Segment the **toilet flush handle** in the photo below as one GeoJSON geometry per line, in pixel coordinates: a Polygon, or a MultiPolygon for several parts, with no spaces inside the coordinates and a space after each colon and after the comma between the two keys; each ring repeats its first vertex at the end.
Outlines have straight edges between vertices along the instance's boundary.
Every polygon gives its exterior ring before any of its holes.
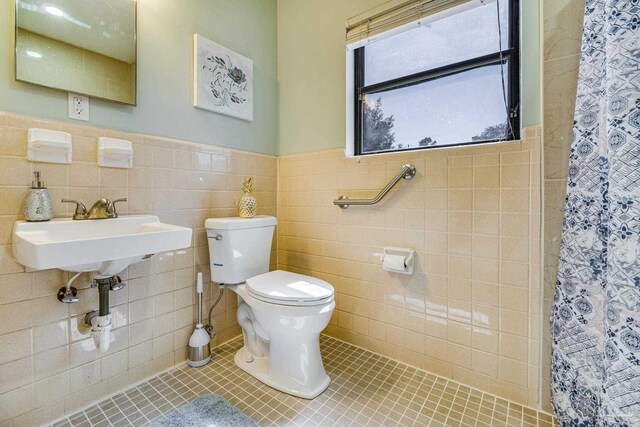
{"type": "Polygon", "coordinates": [[[214,239],[218,241],[219,241],[223,240],[223,236],[221,234],[217,234],[217,235],[211,237],[214,239]]]}

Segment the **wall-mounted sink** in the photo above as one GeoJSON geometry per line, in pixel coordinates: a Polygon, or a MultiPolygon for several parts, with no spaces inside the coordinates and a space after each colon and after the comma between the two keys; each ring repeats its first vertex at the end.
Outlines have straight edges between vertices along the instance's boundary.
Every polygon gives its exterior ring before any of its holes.
{"type": "Polygon", "coordinates": [[[108,277],[119,273],[131,264],[138,262],[147,256],[160,252],[174,250],[189,247],[191,243],[192,229],[161,223],[157,216],[145,215],[131,215],[112,219],[94,220],[55,219],[47,222],[36,222],[16,221],[13,231],[13,256],[18,263],[35,270],[56,268],[73,272],[93,272],[96,277],[108,277]]]}

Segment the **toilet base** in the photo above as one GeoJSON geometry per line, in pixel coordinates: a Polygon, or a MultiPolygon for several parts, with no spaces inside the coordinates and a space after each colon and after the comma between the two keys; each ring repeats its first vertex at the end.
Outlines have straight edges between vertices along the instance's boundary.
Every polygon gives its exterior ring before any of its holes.
{"type": "Polygon", "coordinates": [[[248,352],[247,348],[243,346],[234,356],[235,364],[241,369],[265,384],[275,389],[294,396],[306,399],[313,399],[322,393],[329,385],[331,381],[328,375],[325,374],[324,377],[314,388],[302,390],[293,388],[282,383],[271,377],[270,373],[270,361],[268,357],[255,357],[248,352]],[[250,362],[247,360],[253,360],[250,362]]]}

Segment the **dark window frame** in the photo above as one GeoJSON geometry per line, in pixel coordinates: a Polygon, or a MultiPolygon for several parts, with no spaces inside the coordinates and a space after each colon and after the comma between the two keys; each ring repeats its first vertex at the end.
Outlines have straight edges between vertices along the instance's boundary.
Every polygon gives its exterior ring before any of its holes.
{"type": "Polygon", "coordinates": [[[482,144],[520,139],[521,114],[520,95],[520,9],[519,0],[509,0],[509,28],[508,47],[491,54],[466,60],[365,86],[365,45],[354,50],[354,105],[355,109],[354,130],[354,156],[399,152],[482,144]],[[362,152],[363,140],[362,142],[363,109],[362,104],[368,95],[389,90],[398,89],[457,74],[463,72],[491,65],[508,63],[507,70],[504,75],[506,88],[508,92],[507,97],[508,120],[509,126],[507,139],[498,139],[462,142],[440,146],[418,147],[395,149],[372,152],[362,152]]]}

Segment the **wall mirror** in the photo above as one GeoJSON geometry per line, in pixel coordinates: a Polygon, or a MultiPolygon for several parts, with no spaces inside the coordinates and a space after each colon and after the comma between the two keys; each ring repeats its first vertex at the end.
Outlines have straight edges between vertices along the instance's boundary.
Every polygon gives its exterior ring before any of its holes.
{"type": "Polygon", "coordinates": [[[136,0],[16,0],[16,15],[15,62],[16,80],[133,105],[136,103],[136,0]]]}

